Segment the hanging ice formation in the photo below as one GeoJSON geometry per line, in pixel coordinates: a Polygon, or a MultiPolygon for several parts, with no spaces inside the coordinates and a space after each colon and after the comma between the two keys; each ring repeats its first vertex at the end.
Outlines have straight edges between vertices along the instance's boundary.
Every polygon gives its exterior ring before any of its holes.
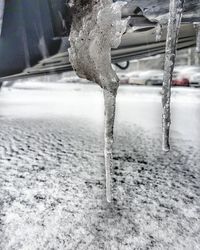
{"type": "Polygon", "coordinates": [[[1,37],[2,28],[3,20],[4,10],[5,4],[5,0],[0,0],[0,35],[1,37]]]}
{"type": "Polygon", "coordinates": [[[197,33],[196,38],[196,52],[199,53],[200,53],[200,23],[194,23],[194,27],[196,28],[196,35],[197,33]]]}
{"type": "Polygon", "coordinates": [[[121,20],[121,9],[125,3],[121,2],[112,3],[114,2],[111,0],[100,0],[96,1],[90,0],[86,1],[80,0],[74,0],[74,13],[70,36],[70,41],[71,47],[69,50],[69,57],[72,65],[79,77],[88,79],[88,80],[93,81],[100,85],[103,90],[105,107],[105,147],[104,151],[106,175],[106,198],[109,203],[111,200],[111,180],[112,158],[113,132],[115,113],[115,108],[116,96],[119,83],[119,80],[111,65],[111,48],[115,48],[119,46],[122,34],[125,32],[128,20],[121,20]]]}
{"type": "Polygon", "coordinates": [[[164,151],[169,151],[170,147],[169,140],[170,125],[171,121],[170,114],[170,108],[171,90],[172,76],[175,62],[176,52],[176,45],[181,22],[183,6],[184,0],[170,0],[169,13],[169,18],[168,25],[166,42],[165,59],[164,71],[163,90],[163,96],[162,100],[163,108],[163,122],[162,120],[163,126],[163,143],[162,147],[164,151]]]}

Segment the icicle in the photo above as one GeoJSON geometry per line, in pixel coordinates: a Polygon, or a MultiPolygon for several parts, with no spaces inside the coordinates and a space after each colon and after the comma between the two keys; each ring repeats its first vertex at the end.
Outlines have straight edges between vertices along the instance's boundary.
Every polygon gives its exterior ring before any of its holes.
{"type": "Polygon", "coordinates": [[[159,22],[156,26],[156,42],[157,42],[161,40],[162,32],[162,26],[159,22]]]}
{"type": "Polygon", "coordinates": [[[0,0],[0,36],[1,36],[3,21],[4,10],[5,4],[5,0],[0,0]]]}
{"type": "Polygon", "coordinates": [[[197,33],[196,38],[196,52],[199,53],[200,53],[200,23],[194,23],[194,26],[196,30],[196,35],[197,33]]]}
{"type": "Polygon", "coordinates": [[[196,46],[196,50],[199,54],[200,52],[200,24],[198,24],[197,31],[197,37],[196,46]]]}
{"type": "Polygon", "coordinates": [[[170,125],[171,121],[170,114],[170,106],[171,92],[171,88],[172,76],[175,62],[176,50],[176,45],[181,22],[183,5],[184,1],[185,0],[170,0],[169,13],[169,17],[167,35],[166,43],[165,58],[164,74],[163,87],[163,96],[162,100],[163,108],[163,143],[162,147],[164,151],[169,151],[170,147],[169,140],[170,125]]]}
{"type": "Polygon", "coordinates": [[[44,27],[43,26],[42,19],[41,6],[40,6],[41,4],[39,0],[36,0],[35,3],[36,3],[38,8],[37,14],[38,26],[37,24],[36,29],[37,35],[39,39],[38,43],[38,47],[40,51],[42,58],[44,59],[48,57],[49,57],[49,53],[47,45],[45,39],[44,27]]]}
{"type": "Polygon", "coordinates": [[[111,66],[111,48],[115,48],[119,46],[122,34],[125,32],[128,20],[121,21],[121,9],[126,3],[120,2],[112,3],[112,0],[89,1],[75,0],[74,3],[74,13],[70,36],[70,41],[71,47],[69,50],[69,55],[70,61],[78,76],[95,82],[101,86],[104,92],[105,114],[105,147],[104,151],[106,175],[106,197],[108,202],[111,202],[111,177],[110,175],[112,167],[112,156],[113,132],[115,113],[115,102],[119,81],[117,76],[111,66]]]}
{"type": "Polygon", "coordinates": [[[110,202],[111,200],[111,173],[113,165],[112,147],[113,145],[113,132],[115,115],[116,99],[116,93],[111,92],[104,89],[104,95],[105,115],[105,147],[104,151],[105,159],[106,181],[106,193],[107,201],[110,202]]]}
{"type": "Polygon", "coordinates": [[[20,19],[21,23],[20,26],[21,32],[21,36],[24,52],[24,59],[26,67],[27,68],[31,67],[30,66],[30,54],[29,50],[28,41],[27,35],[26,26],[23,13],[24,13],[23,2],[21,2],[20,5],[20,19]]]}
{"type": "Polygon", "coordinates": [[[38,47],[39,49],[43,59],[47,58],[49,55],[48,49],[46,43],[44,36],[45,35],[41,35],[40,39],[39,37],[38,47]]]}

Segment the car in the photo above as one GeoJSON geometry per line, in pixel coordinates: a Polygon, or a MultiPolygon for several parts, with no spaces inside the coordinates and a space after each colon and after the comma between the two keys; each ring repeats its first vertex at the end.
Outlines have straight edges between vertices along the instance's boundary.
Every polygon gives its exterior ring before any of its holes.
{"type": "Polygon", "coordinates": [[[118,75],[120,82],[120,84],[128,84],[129,83],[129,79],[128,74],[124,73],[119,73],[116,75],[118,75]]]}
{"type": "Polygon", "coordinates": [[[174,68],[172,84],[174,86],[195,86],[200,84],[200,80],[198,75],[200,72],[200,67],[195,65],[193,66],[178,66],[174,68]]]}
{"type": "Polygon", "coordinates": [[[193,81],[194,81],[191,86],[194,87],[200,87],[200,72],[196,73],[193,75],[193,81]]]}
{"type": "MultiPolygon", "coordinates": [[[[69,60],[68,50],[70,46],[69,39],[70,30],[74,13],[74,8],[72,2],[76,3],[78,1],[55,0],[43,0],[39,1],[31,0],[22,0],[18,1],[14,0],[0,0],[0,56],[1,60],[0,67],[0,82],[47,74],[51,74],[60,73],[73,70],[69,60]]],[[[111,54],[113,64],[134,60],[165,53],[169,5],[169,1],[153,0],[129,0],[122,10],[122,19],[129,17],[127,29],[123,35],[120,47],[112,49],[111,54]],[[159,41],[155,39],[158,28],[158,23],[162,23],[162,34],[159,41]]],[[[193,24],[195,22],[200,22],[200,8],[199,1],[195,0],[185,0],[182,20],[177,47],[178,50],[193,47],[196,42],[196,30],[193,24]]],[[[157,78],[146,83],[155,84],[161,84],[157,78]]],[[[84,5],[88,1],[82,1],[84,5]]]]}
{"type": "Polygon", "coordinates": [[[155,85],[159,86],[162,85],[163,81],[163,70],[149,70],[145,71],[136,71],[131,74],[129,78],[129,82],[130,84],[143,85],[155,85]]]}

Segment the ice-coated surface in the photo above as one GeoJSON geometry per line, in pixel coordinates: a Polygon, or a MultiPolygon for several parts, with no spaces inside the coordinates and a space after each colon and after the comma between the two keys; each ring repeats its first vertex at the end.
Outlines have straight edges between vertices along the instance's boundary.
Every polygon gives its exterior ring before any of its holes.
{"type": "Polygon", "coordinates": [[[97,83],[102,87],[115,92],[118,85],[118,78],[111,66],[111,48],[115,48],[119,46],[122,34],[125,32],[127,24],[127,20],[121,21],[121,9],[124,4],[126,4],[121,2],[113,3],[109,0],[93,1],[87,1],[87,4],[82,4],[82,1],[74,1],[74,13],[72,26],[70,36],[70,41],[71,47],[69,50],[69,57],[74,69],[81,78],[85,78],[89,80],[97,83]]]}
{"type": "Polygon", "coordinates": [[[117,76],[111,65],[111,48],[117,48],[120,44],[122,35],[126,29],[128,19],[121,21],[121,10],[125,3],[121,2],[114,3],[110,0],[91,1],[84,2],[80,0],[76,0],[74,3],[74,13],[70,36],[70,41],[71,47],[69,50],[69,55],[70,61],[77,74],[82,78],[85,78],[98,84],[103,88],[104,94],[105,116],[105,148],[104,152],[105,156],[106,182],[106,189],[107,201],[111,202],[111,190],[110,173],[112,166],[112,156],[113,132],[115,113],[115,102],[119,81],[117,76]]]}
{"type": "MultiPolygon", "coordinates": [[[[161,24],[167,24],[169,17],[169,0],[126,0],[128,3],[126,8],[133,9],[133,10],[139,7],[144,15],[145,16],[151,21],[154,22],[158,22],[161,24]]],[[[183,14],[185,18],[195,18],[200,19],[200,4],[199,0],[185,0],[184,3],[183,14]]],[[[176,1],[179,2],[179,1],[180,0],[176,1]]]]}
{"type": "Polygon", "coordinates": [[[175,62],[176,52],[176,45],[178,37],[180,26],[182,14],[184,0],[170,0],[169,13],[169,18],[167,34],[166,42],[165,59],[164,71],[163,88],[163,96],[162,100],[163,108],[163,150],[165,151],[169,151],[170,147],[169,143],[170,123],[171,123],[170,112],[170,106],[171,88],[172,76],[175,62]]]}

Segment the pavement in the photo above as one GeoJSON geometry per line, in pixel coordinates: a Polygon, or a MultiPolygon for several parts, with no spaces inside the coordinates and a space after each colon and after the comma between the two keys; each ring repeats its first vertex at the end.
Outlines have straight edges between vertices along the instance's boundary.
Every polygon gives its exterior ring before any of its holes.
{"type": "Polygon", "coordinates": [[[161,149],[161,89],[157,87],[121,86],[118,93],[115,132],[114,155],[114,164],[112,176],[113,188],[113,203],[107,204],[105,196],[105,176],[103,154],[103,95],[101,89],[97,86],[92,84],[66,83],[52,83],[35,81],[17,82],[13,87],[3,87],[0,93],[0,209],[0,250],[76,250],[135,250],[159,249],[196,250],[200,249],[200,131],[200,90],[189,88],[174,88],[172,92],[172,113],[171,152],[163,153],[161,149]]]}

